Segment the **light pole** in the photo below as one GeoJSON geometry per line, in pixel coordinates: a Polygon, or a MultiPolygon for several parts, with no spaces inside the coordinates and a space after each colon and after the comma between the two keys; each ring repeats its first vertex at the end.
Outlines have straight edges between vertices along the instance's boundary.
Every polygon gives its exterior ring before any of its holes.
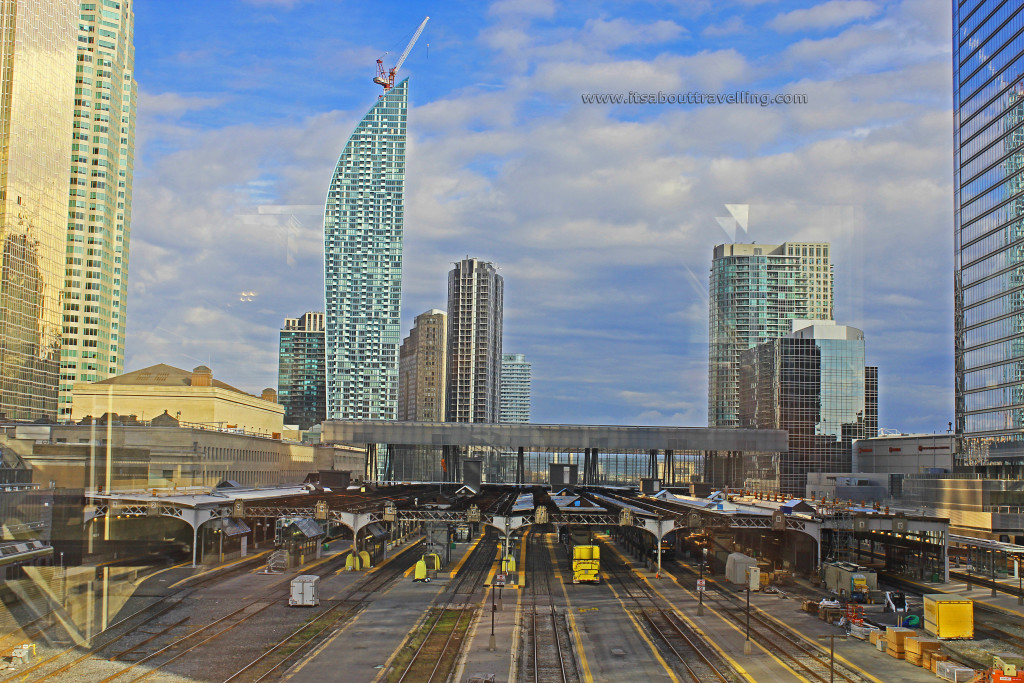
{"type": "Polygon", "coordinates": [[[1018,605],[1024,605],[1024,591],[1022,591],[1022,580],[1020,559],[1019,556],[1015,559],[1015,573],[1017,574],[1018,582],[1018,592],[1017,601],[1018,605]]]}
{"type": "Polygon", "coordinates": [[[697,616],[703,616],[704,614],[703,606],[704,580],[704,565],[706,561],[707,549],[705,546],[702,550],[702,556],[700,564],[700,580],[698,586],[698,603],[697,616]]]}
{"type": "Polygon", "coordinates": [[[744,644],[744,655],[751,655],[750,627],[750,590],[749,579],[748,581],[746,591],[746,638],[744,644]]]}
{"type": "Polygon", "coordinates": [[[495,614],[497,610],[495,602],[495,593],[492,585],[491,589],[492,599],[491,622],[491,629],[489,641],[489,651],[493,651],[496,649],[495,630],[495,614]]]}

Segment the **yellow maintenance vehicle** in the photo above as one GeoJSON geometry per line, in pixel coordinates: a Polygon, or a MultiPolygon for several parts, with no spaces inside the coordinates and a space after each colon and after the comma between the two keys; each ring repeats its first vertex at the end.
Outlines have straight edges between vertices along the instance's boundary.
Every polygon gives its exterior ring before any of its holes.
{"type": "Polygon", "coordinates": [[[572,550],[572,579],[574,584],[585,582],[599,583],[600,579],[600,549],[598,545],[573,545],[572,550]]]}

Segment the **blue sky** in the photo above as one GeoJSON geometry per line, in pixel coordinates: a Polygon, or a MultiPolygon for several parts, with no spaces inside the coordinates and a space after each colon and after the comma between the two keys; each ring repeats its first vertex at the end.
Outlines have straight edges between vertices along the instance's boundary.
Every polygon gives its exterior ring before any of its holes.
{"type": "Polygon", "coordinates": [[[866,330],[869,363],[881,366],[881,425],[906,431],[939,431],[952,419],[952,141],[949,7],[935,0],[792,2],[747,0],[571,3],[548,0],[381,4],[291,0],[182,1],[136,5],[136,75],[140,91],[130,273],[127,370],[162,361],[184,367],[209,363],[219,378],[254,392],[276,384],[277,333],[283,318],[322,308],[322,208],[333,166],[352,128],[376,99],[375,60],[393,61],[425,14],[432,18],[402,72],[411,78],[402,330],[423,310],[445,307],[446,275],[452,261],[468,255],[496,261],[506,281],[505,351],[526,353],[534,365],[534,421],[555,422],[706,425],[707,371],[707,277],[712,246],[732,239],[716,222],[728,203],[750,204],[750,237],[762,243],[814,239],[834,243],[836,320],[866,330]],[[684,91],[802,93],[805,105],[583,105],[581,93],[684,91]]]}

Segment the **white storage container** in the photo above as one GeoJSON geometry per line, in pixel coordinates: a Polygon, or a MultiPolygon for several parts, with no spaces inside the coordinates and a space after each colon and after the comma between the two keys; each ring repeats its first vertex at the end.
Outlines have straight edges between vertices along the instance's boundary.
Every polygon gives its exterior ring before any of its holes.
{"type": "Polygon", "coordinates": [[[319,593],[319,576],[313,575],[301,575],[291,580],[289,603],[290,606],[317,606],[320,604],[319,593]]]}

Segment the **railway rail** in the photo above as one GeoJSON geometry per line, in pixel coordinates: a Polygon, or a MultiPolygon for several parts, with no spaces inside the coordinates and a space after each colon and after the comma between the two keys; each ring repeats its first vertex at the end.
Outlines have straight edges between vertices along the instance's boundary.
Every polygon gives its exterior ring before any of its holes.
{"type": "Polygon", "coordinates": [[[408,659],[389,673],[388,680],[397,683],[440,683],[447,680],[455,666],[463,645],[466,641],[465,635],[480,606],[475,597],[494,560],[497,549],[497,534],[488,529],[452,582],[442,594],[443,606],[432,608],[425,624],[411,642],[418,643],[408,659]]]}
{"type": "MultiPolygon", "coordinates": [[[[750,605],[750,638],[780,659],[800,675],[811,680],[826,683],[833,680],[841,680],[850,683],[863,683],[868,680],[841,663],[835,663],[833,672],[829,654],[817,644],[790,629],[775,622],[760,608],[750,605]]],[[[746,628],[747,612],[739,596],[723,589],[712,580],[707,583],[709,589],[704,595],[704,604],[730,619],[742,628],[746,628]]],[[[695,576],[697,571],[683,563],[672,563],[695,576]]]]}
{"type": "Polygon", "coordinates": [[[554,560],[546,533],[531,530],[525,540],[527,547],[525,573],[527,578],[524,590],[529,599],[527,610],[523,616],[524,637],[521,642],[520,673],[522,680],[532,683],[575,683],[583,680],[565,614],[559,612],[555,604],[552,586],[554,560]]]}
{"type": "MultiPolygon", "coordinates": [[[[218,639],[245,623],[277,602],[284,586],[292,578],[287,575],[275,581],[239,608],[187,633],[190,619],[174,611],[189,603],[189,599],[204,586],[229,578],[250,568],[247,562],[239,566],[198,579],[182,590],[160,598],[153,603],[113,624],[95,638],[91,646],[83,652],[75,648],[69,648],[41,660],[31,667],[17,671],[9,680],[26,681],[54,680],[65,674],[104,682],[143,680],[192,652],[218,639]],[[114,661],[125,665],[111,672],[114,661]],[[139,643],[131,640],[141,635],[147,635],[139,643]],[[122,649],[115,651],[114,646],[119,644],[122,649]]],[[[318,567],[315,573],[323,576],[337,568],[345,554],[340,554],[318,567]]]]}
{"type": "Polygon", "coordinates": [[[677,615],[669,603],[651,591],[613,552],[603,552],[603,565],[610,579],[635,605],[634,612],[642,619],[645,626],[661,645],[662,651],[671,656],[672,663],[678,666],[692,683],[706,683],[714,681],[721,683],[732,683],[737,680],[732,670],[710,646],[704,642],[703,638],[677,615]]]}

